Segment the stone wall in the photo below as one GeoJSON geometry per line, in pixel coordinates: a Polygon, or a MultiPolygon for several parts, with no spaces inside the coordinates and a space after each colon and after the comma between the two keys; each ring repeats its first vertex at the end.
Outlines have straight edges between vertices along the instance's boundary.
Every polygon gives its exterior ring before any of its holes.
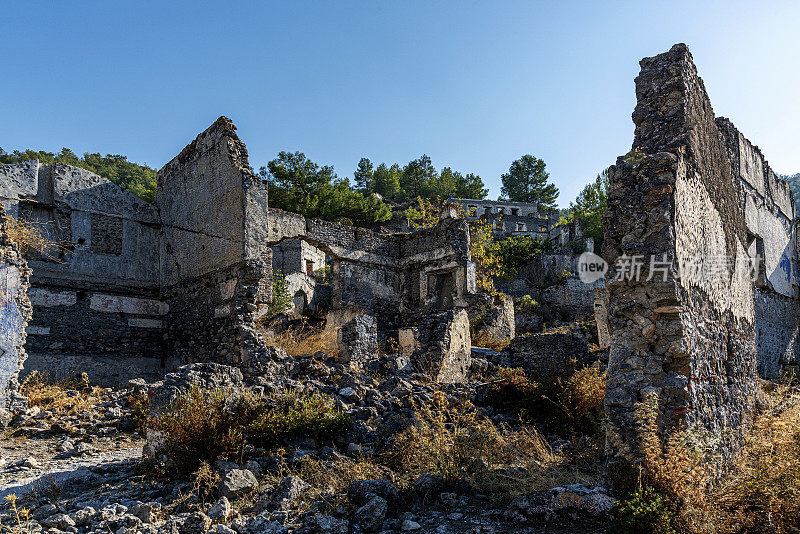
{"type": "Polygon", "coordinates": [[[728,119],[718,118],[716,122],[725,140],[734,174],[739,177],[739,195],[745,211],[745,220],[748,237],[748,254],[757,259],[759,269],[756,285],[755,317],[756,323],[756,340],[759,375],[768,378],[776,378],[786,366],[796,366],[798,355],[797,337],[798,333],[797,268],[797,240],[795,218],[795,205],[788,184],[775,175],[760,150],[744,137],[728,119]]]}
{"type": "Polygon", "coordinates": [[[31,355],[28,368],[45,368],[54,376],[86,371],[95,379],[104,380],[107,376],[107,358],[126,358],[127,378],[146,374],[145,369],[161,363],[164,307],[158,295],[159,277],[158,246],[160,227],[158,213],[154,206],[121,189],[104,178],[85,170],[61,164],[41,164],[37,160],[0,166],[0,195],[9,213],[27,224],[35,224],[54,245],[44,253],[25,252],[32,271],[29,295],[34,311],[28,330],[27,347],[31,355]],[[70,360],[82,360],[86,366],[65,365],[70,360]]]}
{"type": "Polygon", "coordinates": [[[29,283],[29,271],[16,245],[10,239],[6,232],[5,211],[0,204],[0,425],[6,425],[10,419],[12,405],[17,399],[15,393],[18,387],[18,376],[26,357],[24,346],[26,337],[25,328],[31,314],[31,306],[26,294],[29,283]]]}
{"type": "Polygon", "coordinates": [[[609,207],[604,217],[605,237],[602,255],[611,266],[607,276],[610,347],[605,404],[609,427],[607,446],[611,462],[626,465],[638,456],[634,408],[649,392],[658,396],[663,427],[683,424],[704,430],[717,439],[712,446],[726,459],[737,445],[743,423],[751,409],[756,390],[755,289],[749,276],[748,233],[744,204],[740,196],[740,181],[702,83],[686,45],[675,45],[669,52],[641,61],[642,70],[636,80],[637,105],[633,115],[635,129],[634,150],[610,168],[609,207]],[[679,276],[672,269],[658,269],[662,265],[677,267],[679,276]],[[665,264],[650,264],[651,258],[665,264]]]}
{"type": "Polygon", "coordinates": [[[603,279],[590,283],[583,283],[578,276],[578,263],[579,255],[571,254],[542,254],[533,259],[529,264],[522,268],[512,290],[516,295],[529,294],[538,302],[547,306],[567,320],[590,317],[594,311],[594,290],[605,285],[603,279]]]}
{"type": "Polygon", "coordinates": [[[203,132],[176,157],[159,170],[156,201],[162,221],[161,260],[161,295],[171,311],[165,317],[166,352],[175,364],[200,361],[239,364],[249,360],[248,347],[259,346],[252,327],[259,311],[265,309],[271,300],[272,252],[267,243],[267,186],[250,171],[246,147],[236,134],[236,128],[228,118],[220,117],[213,125],[203,132]]]}

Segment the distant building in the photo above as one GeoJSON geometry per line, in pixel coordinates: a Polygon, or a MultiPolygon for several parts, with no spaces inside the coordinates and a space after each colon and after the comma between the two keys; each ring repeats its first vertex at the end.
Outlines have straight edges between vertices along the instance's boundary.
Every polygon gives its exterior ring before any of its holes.
{"type": "Polygon", "coordinates": [[[568,247],[572,248],[574,253],[586,251],[594,252],[594,239],[590,237],[585,237],[583,233],[583,223],[576,219],[569,222],[561,224],[557,224],[551,228],[549,235],[549,239],[556,250],[562,250],[568,247]]]}
{"type": "Polygon", "coordinates": [[[482,218],[493,220],[494,236],[500,239],[513,236],[529,236],[535,239],[548,240],[550,236],[550,231],[559,221],[559,210],[542,209],[535,203],[452,198],[450,201],[461,205],[468,214],[468,219],[473,220],[482,218]]]}

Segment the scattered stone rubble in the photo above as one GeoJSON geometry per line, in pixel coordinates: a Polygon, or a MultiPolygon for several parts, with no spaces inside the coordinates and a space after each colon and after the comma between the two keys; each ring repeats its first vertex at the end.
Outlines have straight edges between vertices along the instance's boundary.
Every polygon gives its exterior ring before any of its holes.
{"type": "MultiPolygon", "coordinates": [[[[416,404],[431,403],[437,390],[452,399],[474,399],[480,380],[459,384],[437,384],[428,375],[402,371],[387,372],[383,380],[350,371],[349,366],[322,353],[294,358],[279,352],[284,370],[283,379],[248,382],[238,368],[212,363],[189,364],[153,384],[134,379],[127,389],[103,389],[98,403],[83,412],[65,417],[31,408],[18,411],[14,423],[14,437],[35,440],[37,448],[15,444],[14,438],[1,443],[0,455],[4,460],[2,497],[9,494],[25,495],[25,506],[32,508],[28,531],[87,533],[111,532],[172,533],[216,532],[220,534],[270,532],[322,533],[469,532],[503,532],[511,524],[519,532],[535,531],[536,522],[546,521],[557,531],[569,532],[574,520],[591,533],[594,517],[604,517],[616,502],[602,486],[568,485],[505,504],[472,492],[467,485],[453,486],[430,474],[419,476],[407,493],[402,491],[386,479],[358,480],[346,489],[347,507],[323,512],[323,502],[310,502],[305,492],[309,485],[291,470],[308,455],[330,462],[346,455],[356,460],[375,447],[385,429],[401,430],[413,417],[416,404]],[[292,445],[285,456],[261,449],[249,449],[237,463],[219,461],[212,467],[219,480],[207,498],[199,499],[192,478],[156,477],[141,470],[142,452],[158,459],[158,437],[149,434],[146,443],[134,430],[130,414],[129,398],[146,391],[153,411],[159,412],[177,395],[194,386],[226,389],[231,396],[290,388],[333,396],[340,409],[352,417],[353,426],[333,447],[306,439],[292,445]]],[[[479,352],[473,360],[481,376],[497,367],[479,352]]],[[[510,418],[487,409],[485,413],[504,425],[510,418]]],[[[6,513],[2,524],[12,526],[16,520],[6,513]]]]}

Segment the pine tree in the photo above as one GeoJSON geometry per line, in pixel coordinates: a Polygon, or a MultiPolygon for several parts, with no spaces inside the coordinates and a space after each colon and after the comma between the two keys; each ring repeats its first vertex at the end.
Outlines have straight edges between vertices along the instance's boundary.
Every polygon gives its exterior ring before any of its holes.
{"type": "Polygon", "coordinates": [[[501,176],[502,183],[501,198],[514,201],[536,203],[543,208],[555,208],[559,192],[554,184],[548,183],[549,175],[545,170],[545,162],[531,155],[525,155],[512,163],[508,172],[501,176]]]}

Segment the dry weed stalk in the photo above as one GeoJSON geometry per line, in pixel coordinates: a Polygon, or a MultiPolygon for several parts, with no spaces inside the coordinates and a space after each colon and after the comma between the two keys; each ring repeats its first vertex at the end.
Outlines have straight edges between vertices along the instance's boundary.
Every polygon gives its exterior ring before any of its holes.
{"type": "Polygon", "coordinates": [[[26,220],[8,215],[6,215],[3,222],[7,233],[10,238],[19,245],[24,255],[37,255],[49,260],[56,261],[60,260],[60,254],[62,249],[62,245],[48,237],[47,224],[37,221],[26,220]]]}
{"type": "Polygon", "coordinates": [[[6,495],[5,500],[10,508],[16,522],[16,524],[12,529],[24,532],[30,532],[30,510],[26,508],[21,508],[17,506],[17,502],[19,499],[17,495],[13,493],[6,495]]]}
{"type": "Polygon", "coordinates": [[[272,337],[268,342],[271,345],[283,347],[290,356],[296,357],[306,354],[313,354],[318,351],[322,351],[328,356],[338,358],[339,354],[336,330],[310,326],[304,322],[300,327],[288,329],[272,337]]]}

